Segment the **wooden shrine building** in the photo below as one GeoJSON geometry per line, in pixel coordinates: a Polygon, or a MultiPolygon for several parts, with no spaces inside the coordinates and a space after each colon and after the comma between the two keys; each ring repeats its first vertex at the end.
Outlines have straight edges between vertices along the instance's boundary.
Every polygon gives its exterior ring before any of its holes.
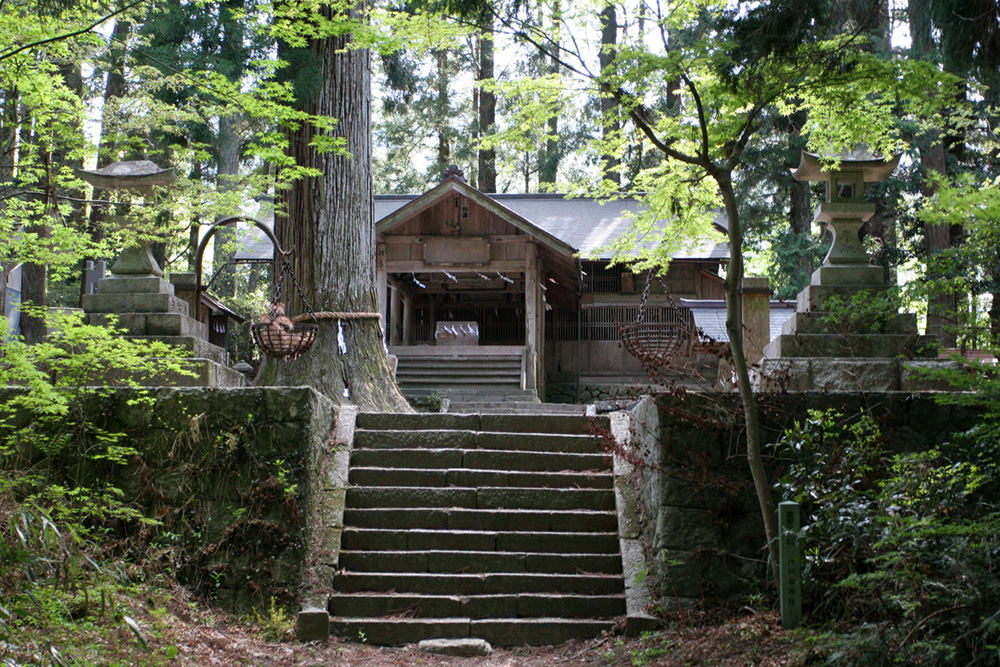
{"type": "MultiPolygon", "coordinates": [[[[569,198],[555,194],[483,194],[465,182],[460,173],[452,172],[441,184],[420,195],[381,195],[375,197],[379,299],[390,352],[398,357],[398,379],[405,392],[416,393],[467,386],[470,394],[505,387],[544,397],[546,382],[637,382],[646,377],[638,361],[623,348],[615,322],[635,322],[646,279],[620,267],[605,269],[610,254],[599,252],[629,227],[628,211],[637,211],[638,203],[631,198],[605,203],[589,198],[569,198]],[[580,259],[596,252],[596,259],[580,259]]],[[[694,322],[679,299],[723,299],[723,281],[718,272],[728,257],[728,246],[708,240],[674,257],[662,286],[654,280],[643,313],[644,320],[694,322]]]]}

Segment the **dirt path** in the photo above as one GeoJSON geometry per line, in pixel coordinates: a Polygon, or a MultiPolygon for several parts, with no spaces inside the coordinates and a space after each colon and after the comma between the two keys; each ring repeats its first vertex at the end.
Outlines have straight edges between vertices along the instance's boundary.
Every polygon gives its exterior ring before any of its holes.
{"type": "Polygon", "coordinates": [[[603,636],[592,640],[568,642],[559,646],[496,650],[488,656],[471,658],[446,657],[423,653],[414,647],[377,647],[336,639],[324,644],[273,643],[261,640],[255,629],[242,623],[229,622],[218,616],[209,626],[198,623],[175,625],[174,644],[179,649],[177,658],[169,664],[197,665],[321,666],[378,666],[443,665],[495,667],[543,667],[633,665],[708,665],[717,666],[742,665],[781,666],[802,664],[805,657],[795,651],[792,638],[782,629],[775,613],[751,613],[743,611],[729,616],[694,617],[690,614],[671,620],[672,628],[634,639],[626,639],[620,636],[603,636]]]}

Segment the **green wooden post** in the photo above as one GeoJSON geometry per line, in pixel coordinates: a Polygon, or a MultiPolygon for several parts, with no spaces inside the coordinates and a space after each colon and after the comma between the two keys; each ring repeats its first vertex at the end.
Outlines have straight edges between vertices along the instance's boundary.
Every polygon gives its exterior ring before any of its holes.
{"type": "Polygon", "coordinates": [[[800,555],[797,540],[800,524],[800,508],[798,503],[790,501],[779,503],[778,511],[780,578],[780,607],[783,626],[787,629],[794,629],[800,625],[802,616],[801,577],[800,555]]]}

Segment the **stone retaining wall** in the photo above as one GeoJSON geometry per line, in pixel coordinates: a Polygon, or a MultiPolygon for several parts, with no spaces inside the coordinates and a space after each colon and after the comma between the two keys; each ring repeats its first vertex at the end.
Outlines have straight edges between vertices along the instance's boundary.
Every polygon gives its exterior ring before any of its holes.
{"type": "MultiPolygon", "coordinates": [[[[50,459],[38,451],[22,451],[22,461],[43,461],[52,468],[53,482],[99,488],[109,484],[122,490],[122,502],[140,507],[144,514],[162,523],[133,535],[148,558],[161,554],[162,565],[176,574],[179,580],[225,607],[239,611],[267,608],[271,597],[290,608],[299,596],[308,552],[322,551],[317,546],[330,540],[309,530],[318,523],[311,508],[330,506],[321,497],[323,473],[333,457],[333,444],[329,438],[336,416],[334,404],[310,388],[294,388],[175,389],[161,388],[150,390],[151,402],[134,403],[135,391],[122,389],[81,397],[80,409],[92,426],[126,434],[122,443],[139,451],[124,465],[84,458],[77,444],[68,445],[50,459]]],[[[135,524],[122,529],[135,533],[135,524]]]]}
{"type": "MultiPolygon", "coordinates": [[[[689,394],[681,396],[665,395],[644,398],[630,411],[636,451],[650,466],[641,469],[640,495],[645,511],[643,533],[654,578],[654,598],[665,610],[739,596],[764,587],[769,578],[763,527],[748,468],[742,415],[736,394],[689,394]]],[[[845,414],[855,414],[864,409],[876,419],[891,449],[902,451],[930,447],[971,426],[976,415],[966,408],[938,405],[931,394],[891,393],[872,395],[814,392],[765,397],[760,400],[763,442],[775,442],[792,422],[803,417],[808,409],[836,409],[845,414]]],[[[776,479],[780,463],[768,458],[771,480],[776,479]]]]}

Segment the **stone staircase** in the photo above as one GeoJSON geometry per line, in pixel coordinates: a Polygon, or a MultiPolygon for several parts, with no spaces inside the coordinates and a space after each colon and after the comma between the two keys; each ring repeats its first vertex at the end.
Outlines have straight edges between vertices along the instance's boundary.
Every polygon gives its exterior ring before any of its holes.
{"type": "Polygon", "coordinates": [[[588,432],[593,418],[562,415],[362,414],[358,415],[351,459],[339,566],[329,603],[331,633],[377,644],[402,644],[429,638],[482,638],[497,646],[555,644],[574,638],[592,637],[625,620],[626,606],[610,456],[588,432]]]}
{"type": "Polygon", "coordinates": [[[419,398],[435,394],[455,400],[474,400],[483,396],[499,400],[517,400],[523,402],[538,401],[535,392],[522,390],[521,385],[523,347],[515,346],[454,346],[413,346],[405,348],[394,348],[393,352],[398,356],[397,382],[403,394],[409,398],[419,398]]]}

